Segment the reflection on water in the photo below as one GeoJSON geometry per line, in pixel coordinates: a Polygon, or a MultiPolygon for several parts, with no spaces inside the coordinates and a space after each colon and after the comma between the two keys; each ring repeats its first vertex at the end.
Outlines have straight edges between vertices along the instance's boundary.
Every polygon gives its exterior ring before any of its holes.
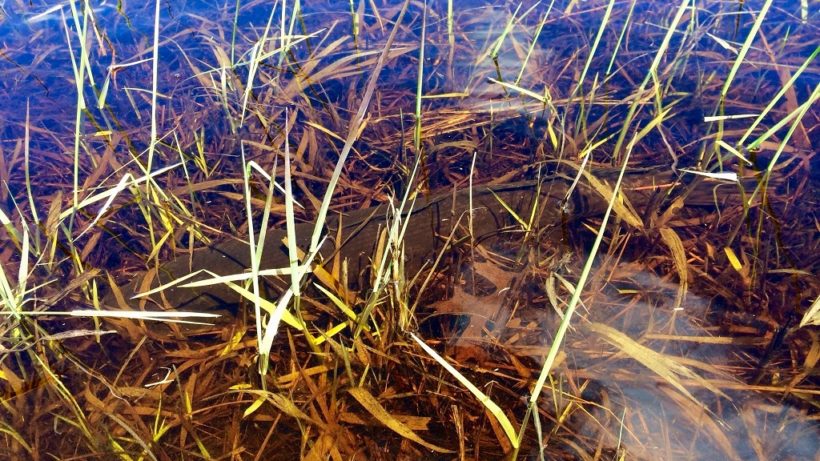
{"type": "MultiPolygon", "coordinates": [[[[692,392],[692,400],[666,384],[663,379],[633,357],[623,353],[612,355],[603,360],[589,344],[590,336],[570,340],[567,349],[570,373],[593,381],[584,394],[585,399],[607,402],[605,408],[596,408],[583,424],[583,435],[595,438],[608,437],[609,446],[621,446],[629,453],[645,459],[674,459],[814,459],[818,451],[817,436],[820,426],[814,418],[808,418],[801,401],[808,396],[789,396],[775,400],[746,389],[736,373],[738,364],[751,359],[747,353],[772,337],[727,337],[707,325],[712,302],[689,292],[684,310],[671,312],[666,307],[674,304],[676,287],[652,274],[643,272],[627,275],[620,271],[630,282],[631,288],[651,296],[652,300],[631,302],[629,315],[635,320],[617,320],[612,324],[635,339],[645,338],[644,344],[707,378],[718,387],[710,390],[684,374],[679,376],[692,392]]],[[[600,311],[587,314],[590,320],[604,322],[613,318],[605,313],[616,311],[625,303],[603,295],[594,297],[594,304],[600,311]]],[[[610,349],[603,343],[598,351],[610,349]]]]}

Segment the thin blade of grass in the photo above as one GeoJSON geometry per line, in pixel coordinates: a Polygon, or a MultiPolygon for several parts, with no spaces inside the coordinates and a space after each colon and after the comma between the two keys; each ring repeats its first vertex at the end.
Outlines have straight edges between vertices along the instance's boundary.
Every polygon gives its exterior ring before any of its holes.
{"type": "Polygon", "coordinates": [[[387,427],[403,437],[438,453],[453,453],[453,451],[428,442],[423,439],[403,423],[390,414],[369,391],[361,387],[348,388],[348,393],[353,397],[375,418],[387,427]]]}
{"type": "Polygon", "coordinates": [[[510,442],[514,448],[518,448],[520,444],[519,438],[515,429],[510,421],[499,406],[488,396],[451,365],[440,355],[417,336],[411,332],[410,335],[419,345],[425,352],[444,368],[478,399],[481,404],[493,415],[502,427],[510,442]]]}
{"type": "Polygon", "coordinates": [[[803,316],[799,325],[801,328],[810,325],[820,325],[820,295],[814,301],[811,306],[806,312],[803,316]]]}
{"type": "Polygon", "coordinates": [[[638,343],[628,336],[621,332],[604,324],[594,322],[589,325],[589,329],[620,350],[654,372],[694,403],[704,409],[708,408],[689,392],[680,381],[680,377],[691,379],[703,387],[724,398],[728,398],[721,390],[714,386],[710,382],[687,367],[679,363],[672,357],[655,351],[638,343]]]}

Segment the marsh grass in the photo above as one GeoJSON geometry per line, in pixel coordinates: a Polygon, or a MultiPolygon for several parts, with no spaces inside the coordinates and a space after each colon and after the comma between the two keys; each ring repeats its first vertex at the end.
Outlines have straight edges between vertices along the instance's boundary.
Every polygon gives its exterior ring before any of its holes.
{"type": "Polygon", "coordinates": [[[159,1],[115,11],[91,1],[12,7],[0,71],[0,92],[8,101],[0,150],[0,261],[0,389],[0,456],[12,459],[556,459],[808,459],[817,454],[818,271],[816,143],[817,119],[817,15],[805,2],[788,8],[770,2],[681,2],[674,8],[655,8],[636,1],[509,3],[460,9],[455,2],[350,2],[335,9],[292,2],[241,2],[205,12],[166,10],[159,1]],[[454,224],[425,261],[409,261],[418,243],[410,211],[434,197],[469,188],[469,212],[437,217],[454,224]],[[391,203],[371,250],[354,262],[333,251],[351,236],[327,232],[329,223],[381,203],[391,203]],[[536,180],[525,206],[496,197],[497,234],[475,236],[473,190],[522,180],[536,180]],[[233,312],[197,312],[172,304],[174,290],[227,287],[244,301],[233,312]],[[224,241],[241,241],[251,264],[241,274],[195,266],[195,251],[224,241]],[[288,264],[265,268],[261,254],[271,246],[281,246],[288,264]],[[190,261],[190,273],[169,281],[163,274],[170,260],[190,261]],[[272,229],[286,229],[283,242],[272,241],[272,229]]]}

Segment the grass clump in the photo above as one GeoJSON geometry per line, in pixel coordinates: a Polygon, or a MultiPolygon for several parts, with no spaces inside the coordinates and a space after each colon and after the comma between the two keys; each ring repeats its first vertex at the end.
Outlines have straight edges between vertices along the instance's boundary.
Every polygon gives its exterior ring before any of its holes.
{"type": "Polygon", "coordinates": [[[816,17],[804,9],[732,2],[680,3],[671,9],[640,2],[552,2],[524,7],[513,2],[460,9],[448,3],[343,2],[338,8],[290,2],[240,2],[205,11],[164,4],[126,5],[74,1],[59,5],[7,5],[0,95],[7,100],[0,162],[0,304],[1,457],[21,459],[408,459],[684,459],[808,459],[817,452],[817,243],[815,162],[817,115],[816,17]]]}

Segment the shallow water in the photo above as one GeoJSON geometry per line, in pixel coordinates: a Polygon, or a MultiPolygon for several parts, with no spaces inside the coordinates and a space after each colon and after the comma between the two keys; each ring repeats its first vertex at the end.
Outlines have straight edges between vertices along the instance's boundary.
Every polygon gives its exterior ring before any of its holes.
{"type": "MultiPolygon", "coordinates": [[[[569,396],[554,392],[540,405],[549,455],[569,458],[710,459],[817,459],[820,448],[817,416],[816,327],[797,328],[798,321],[818,294],[817,186],[817,104],[810,105],[791,135],[784,127],[757,149],[746,149],[751,141],[817,95],[820,69],[811,61],[749,138],[740,143],[752,122],[816,50],[820,13],[815,4],[802,11],[800,2],[774,2],[721,104],[722,87],[765,1],[696,1],[685,10],[660,62],[660,75],[637,92],[675,16],[677,3],[663,1],[615,2],[594,58],[585,64],[609,5],[605,1],[483,4],[457,2],[453,36],[448,31],[446,2],[432,2],[425,18],[418,3],[409,8],[369,109],[370,116],[345,170],[345,189],[336,198],[341,209],[367,208],[404,189],[412,155],[420,37],[425,36],[422,86],[423,180],[432,192],[465,186],[475,151],[477,182],[577,173],[570,165],[591,156],[593,173],[615,179],[603,166],[618,167],[627,146],[613,150],[636,93],[657,95],[638,107],[629,132],[635,134],[668,108],[672,113],[632,147],[635,189],[626,188],[644,228],[621,226],[622,213],[598,256],[554,379],[569,396]],[[685,393],[591,325],[604,324],[698,375],[678,372],[685,393]],[[686,252],[689,278],[685,298],[679,299],[680,277],[657,229],[675,230],[686,252]],[[769,164],[774,161],[767,205],[755,204],[744,217],[741,197],[750,197],[769,164]],[[687,170],[720,169],[746,177],[739,183],[698,182],[687,170]],[[748,157],[743,161],[714,140],[718,138],[748,157]],[[680,211],[670,205],[678,195],[687,198],[680,211]],[[652,184],[655,177],[675,182],[665,185],[652,184]],[[739,116],[715,122],[709,116],[739,116]],[[736,266],[726,247],[739,254],[736,266]]],[[[191,174],[194,183],[241,178],[241,154],[264,164],[277,156],[285,106],[296,116],[300,200],[310,206],[296,211],[299,220],[313,220],[311,194],[320,199],[368,81],[400,5],[356,2],[359,30],[354,29],[349,2],[305,2],[299,15],[281,17],[278,4],[243,1],[234,26],[234,2],[187,1],[160,3],[156,111],[152,117],[154,6],[152,2],[91,2],[87,17],[80,3],[0,1],[0,139],[3,212],[11,217],[29,205],[23,149],[27,122],[30,130],[30,187],[41,217],[59,192],[70,198],[75,179],[85,195],[115,187],[125,170],[140,175],[134,159],[146,160],[155,117],[158,153],[152,170],[184,162],[170,173],[166,188],[191,201],[196,219],[227,235],[245,234],[240,183],[224,183],[202,192],[185,187],[191,174]],[[275,50],[257,66],[249,62],[270,18],[266,50],[275,50]],[[286,54],[277,52],[282,23],[296,35],[286,54]],[[82,24],[86,24],[87,64],[80,59],[82,24]],[[106,155],[119,160],[101,168],[106,155]]],[[[560,242],[517,240],[521,233],[486,244],[498,256],[494,292],[470,297],[452,287],[464,283],[456,264],[432,285],[432,298],[461,293],[461,305],[444,312],[441,299],[425,299],[419,314],[421,331],[481,381],[494,377],[525,398],[542,365],[570,295],[564,280],[577,281],[602,213],[562,224],[560,242]],[[465,315],[475,344],[464,347],[465,315]],[[515,275],[499,277],[498,267],[515,275]]],[[[146,223],[133,205],[119,208],[101,247],[85,253],[89,266],[109,270],[123,282],[144,266],[146,223]]],[[[536,434],[531,430],[524,455],[537,458],[536,434]]],[[[520,400],[506,395],[511,413],[520,414],[520,400]]],[[[99,208],[90,207],[77,226],[87,225],[99,208]]],[[[183,249],[188,242],[178,228],[174,237],[183,249]]],[[[447,433],[435,438],[457,444],[447,433]]],[[[481,434],[467,443],[481,446],[481,434]]],[[[419,417],[430,415],[419,402],[419,417]]],[[[451,424],[438,414],[435,424],[451,424]]]]}

